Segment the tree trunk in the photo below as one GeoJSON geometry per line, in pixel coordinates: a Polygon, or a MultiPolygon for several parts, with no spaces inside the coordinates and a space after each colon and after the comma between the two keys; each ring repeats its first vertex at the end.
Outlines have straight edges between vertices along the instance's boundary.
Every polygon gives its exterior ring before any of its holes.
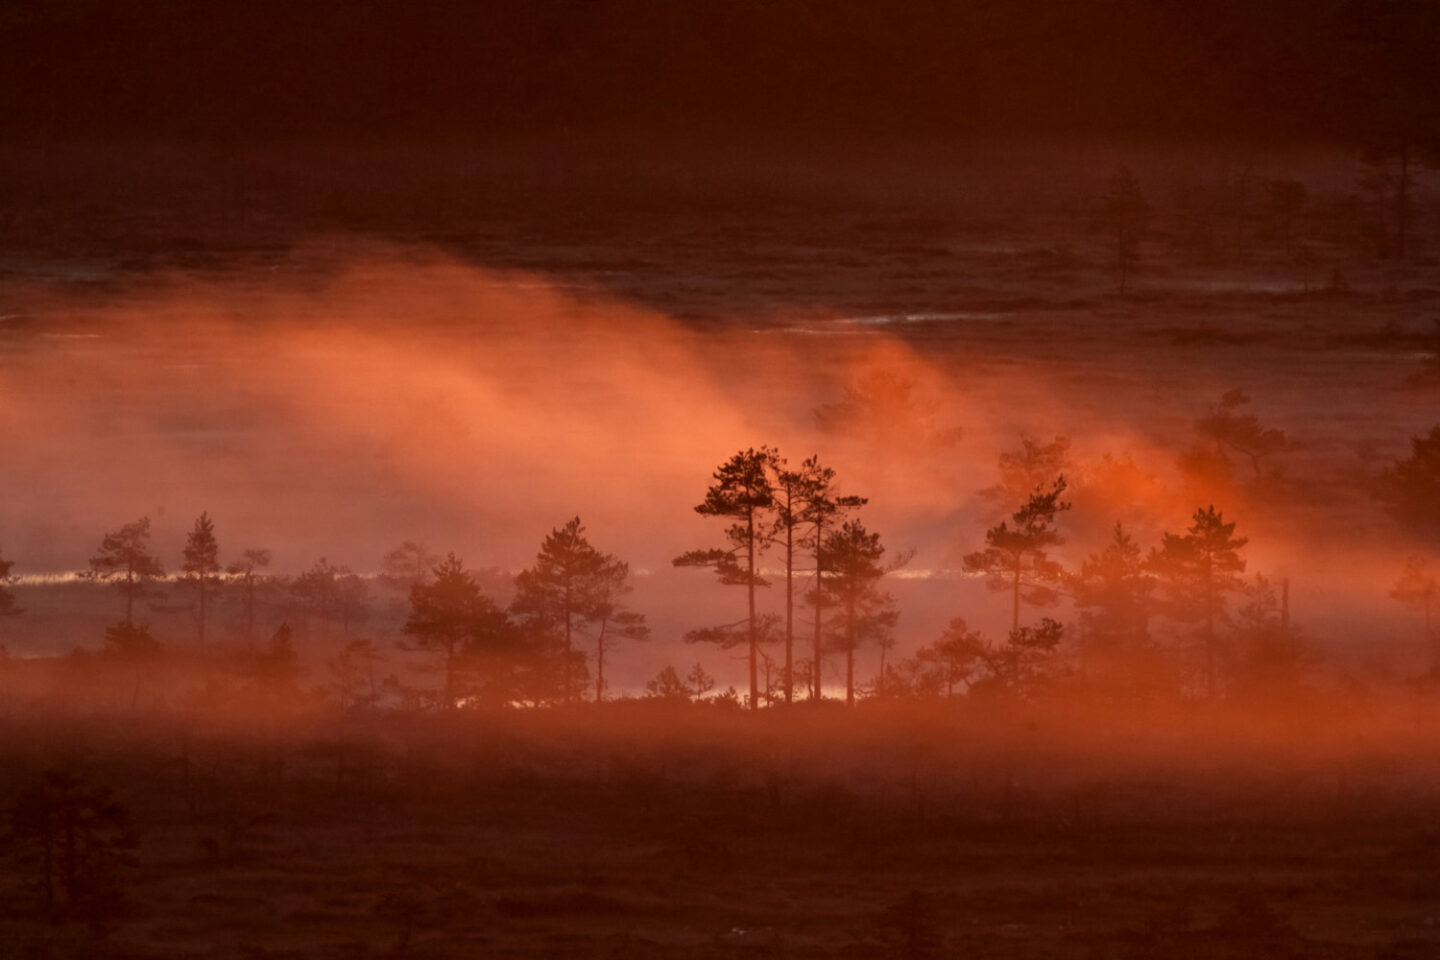
{"type": "Polygon", "coordinates": [[[817,519],[815,526],[815,581],[814,585],[815,601],[815,618],[813,639],[812,686],[812,701],[818,704],[822,699],[822,638],[824,599],[822,584],[823,577],[820,559],[820,547],[823,537],[823,523],[817,519]]]}
{"type": "Polygon", "coordinates": [[[789,706],[793,701],[793,523],[789,522],[794,519],[790,511],[789,495],[787,490],[786,527],[786,625],[784,687],[785,702],[789,706]]]}
{"type": "Polygon", "coordinates": [[[758,666],[757,662],[758,646],[755,599],[755,571],[754,510],[747,510],[747,586],[748,604],[749,670],[750,709],[758,709],[758,666]]]}
{"type": "Polygon", "coordinates": [[[856,642],[855,631],[855,621],[854,602],[847,602],[846,611],[846,650],[847,656],[846,679],[846,700],[847,706],[854,706],[854,667],[856,642]]]}

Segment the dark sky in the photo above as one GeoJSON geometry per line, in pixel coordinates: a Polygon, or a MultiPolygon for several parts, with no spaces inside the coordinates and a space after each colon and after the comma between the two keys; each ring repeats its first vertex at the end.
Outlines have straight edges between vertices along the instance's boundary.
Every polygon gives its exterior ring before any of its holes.
{"type": "Polygon", "coordinates": [[[1427,113],[1440,85],[1440,16],[1435,3],[1322,0],[916,0],[901,4],[858,0],[493,0],[477,4],[442,0],[249,0],[243,3],[175,0],[0,0],[0,128],[12,134],[251,142],[278,139],[482,141],[499,135],[604,130],[795,132],[842,138],[931,137],[949,139],[994,135],[1331,140],[1350,137],[1382,115],[1427,113]]]}

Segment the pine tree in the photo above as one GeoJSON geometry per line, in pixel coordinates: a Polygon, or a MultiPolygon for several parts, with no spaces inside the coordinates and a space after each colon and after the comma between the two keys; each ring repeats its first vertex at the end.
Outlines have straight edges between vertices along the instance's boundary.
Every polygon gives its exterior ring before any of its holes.
{"type": "Polygon", "coordinates": [[[801,466],[800,508],[795,518],[805,530],[799,544],[812,551],[814,579],[808,598],[815,608],[810,676],[812,701],[819,703],[822,697],[823,667],[823,636],[827,595],[824,586],[825,571],[821,562],[821,555],[828,532],[841,522],[845,513],[859,508],[869,501],[864,497],[838,494],[834,469],[820,466],[817,457],[811,456],[801,466]]]}
{"type": "Polygon", "coordinates": [[[1213,697],[1216,689],[1217,621],[1226,617],[1226,597],[1241,588],[1246,563],[1239,553],[1249,539],[1234,537],[1235,522],[1225,523],[1221,514],[1212,505],[1195,512],[1192,525],[1185,535],[1165,534],[1160,548],[1151,552],[1150,565],[1157,573],[1166,598],[1168,616],[1183,622],[1202,625],[1207,695],[1213,697]]]}
{"type": "Polygon", "coordinates": [[[218,575],[221,569],[218,559],[218,545],[214,531],[214,525],[207,513],[202,512],[188,536],[183,554],[182,575],[178,581],[181,586],[195,590],[198,596],[198,642],[203,646],[205,642],[209,597],[224,583],[218,575]]]}
{"type": "Polygon", "coordinates": [[[883,643],[899,618],[892,595],[878,587],[882,577],[906,563],[912,554],[906,554],[888,564],[881,563],[885,550],[878,534],[869,532],[859,521],[849,521],[827,535],[820,553],[820,568],[827,576],[822,587],[837,610],[832,623],[832,635],[836,647],[846,656],[846,703],[853,706],[855,694],[855,652],[866,641],[883,643]]]}
{"type": "Polygon", "coordinates": [[[89,560],[90,570],[80,576],[94,580],[112,582],[119,588],[125,599],[124,625],[128,628],[134,627],[133,608],[135,599],[147,595],[149,582],[164,575],[163,564],[149,552],[150,524],[148,517],[142,517],[136,522],[122,526],[118,531],[104,535],[99,552],[89,560]]]}
{"type": "Polygon", "coordinates": [[[649,635],[642,615],[624,609],[621,600],[631,590],[628,564],[594,548],[585,536],[580,517],[573,518],[561,528],[553,530],[543,542],[534,566],[515,576],[516,596],[510,608],[524,623],[559,646],[561,659],[561,700],[568,703],[575,695],[572,672],[577,634],[593,633],[597,663],[596,701],[604,697],[604,662],[606,649],[619,635],[639,640],[649,635]]]}
{"type": "Polygon", "coordinates": [[[728,547],[689,551],[672,561],[676,567],[707,566],[714,568],[721,583],[746,587],[748,616],[742,621],[724,628],[693,631],[686,638],[693,640],[720,640],[743,625],[748,649],[750,705],[753,710],[759,706],[758,655],[761,633],[756,611],[755,592],[757,587],[769,586],[758,570],[757,558],[773,541],[773,528],[767,521],[775,503],[774,490],[768,474],[774,451],[763,447],[758,451],[752,448],[736,454],[713,473],[715,483],[708,488],[704,501],[695,508],[698,514],[735,520],[725,531],[728,547]]]}
{"type": "Polygon", "coordinates": [[[464,569],[463,562],[452,553],[434,568],[432,579],[411,586],[411,610],[402,630],[413,642],[408,648],[440,655],[444,679],[438,702],[443,710],[455,709],[465,692],[462,684],[462,670],[467,653],[500,654],[508,639],[505,614],[483,595],[472,573],[464,569]]]}
{"type": "Polygon", "coordinates": [[[966,555],[963,562],[965,571],[986,575],[988,587],[995,591],[1009,591],[1012,596],[1012,635],[1020,630],[1020,608],[1022,601],[1037,606],[1051,606],[1059,599],[1055,588],[1063,581],[1063,568],[1048,555],[1048,549],[1064,542],[1054,526],[1058,514],[1069,509],[1071,504],[1060,499],[1068,486],[1062,475],[1047,489],[1039,485],[1010,521],[1003,522],[986,532],[986,549],[966,555]]]}

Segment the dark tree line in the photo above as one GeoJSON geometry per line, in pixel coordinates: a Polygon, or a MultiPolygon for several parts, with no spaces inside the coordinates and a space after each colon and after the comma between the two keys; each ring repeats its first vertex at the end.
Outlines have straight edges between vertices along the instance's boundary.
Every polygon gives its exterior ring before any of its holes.
{"type": "MultiPolygon", "coordinates": [[[[862,696],[959,695],[994,689],[1029,695],[1060,682],[1123,695],[1162,688],[1215,698],[1295,681],[1307,658],[1300,631],[1291,619],[1288,582],[1249,572],[1237,525],[1212,504],[1196,508],[1187,530],[1165,533],[1148,551],[1121,522],[1101,548],[1068,569],[1056,551],[1065,544],[1074,491],[1064,472],[1078,469],[1063,436],[1045,444],[1028,437],[999,460],[1000,482],[983,495],[1015,510],[985,531],[982,545],[963,557],[963,569],[1005,597],[1010,629],[994,641],[957,616],[939,638],[907,657],[891,657],[899,612],[883,578],[907,563],[853,515],[867,500],[841,492],[835,473],[812,455],[796,467],[768,446],[739,451],[716,469],[697,514],[723,523],[722,545],[682,554],[675,565],[709,567],[722,585],[744,587],[743,617],[690,631],[685,639],[745,650],[748,685],[745,695],[711,694],[715,679],[698,663],[687,677],[672,669],[651,681],[656,696],[729,699],[748,706],[794,702],[797,688],[819,703],[832,659],[841,663],[847,704],[862,696]],[[759,597],[783,575],[783,614],[766,613],[759,597]],[[857,651],[878,650],[880,667],[868,683],[857,667],[857,651]],[[1074,609],[1073,623],[1049,614],[1064,600],[1074,609]],[[783,644],[784,658],[773,658],[766,648],[783,644]]],[[[103,536],[83,578],[115,586],[123,602],[121,618],[106,627],[101,655],[122,669],[132,705],[172,650],[153,637],[144,610],[188,613],[194,618],[196,651],[215,645],[209,626],[221,602],[228,604],[241,648],[218,650],[249,683],[314,698],[301,682],[311,620],[339,650],[329,663],[333,695],[347,707],[372,708],[388,696],[449,710],[465,705],[559,704],[607,698],[607,664],[615,643],[649,637],[645,617],[627,606],[631,584],[628,564],[592,546],[578,516],[546,535],[532,565],[511,578],[468,569],[454,553],[440,561],[423,545],[408,541],[386,556],[377,584],[402,595],[403,649],[419,655],[439,679],[430,687],[406,687],[377,641],[353,635],[375,608],[371,581],[325,559],[289,579],[269,575],[270,552],[251,548],[225,567],[215,523],[203,512],[187,535],[179,574],[168,580],[150,545],[150,522],[143,517],[103,536]],[[170,588],[190,599],[177,605],[163,595],[170,588]],[[514,595],[504,603],[493,598],[496,586],[514,595]]],[[[1435,427],[1375,479],[1375,497],[1420,546],[1396,581],[1390,596],[1415,610],[1434,676],[1440,677],[1440,646],[1435,613],[1440,594],[1432,564],[1440,533],[1440,427],[1435,427]]],[[[1202,437],[1254,461],[1295,445],[1286,435],[1237,410],[1246,398],[1232,391],[1195,426],[1202,437]]],[[[11,560],[0,560],[0,615],[18,615],[11,560]]]]}

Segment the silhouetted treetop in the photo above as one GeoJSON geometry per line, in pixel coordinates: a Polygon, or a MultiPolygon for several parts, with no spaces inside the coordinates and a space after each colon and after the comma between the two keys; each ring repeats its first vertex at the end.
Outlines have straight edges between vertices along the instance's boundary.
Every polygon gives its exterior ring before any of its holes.
{"type": "Polygon", "coordinates": [[[1440,425],[1436,425],[1427,436],[1412,437],[1412,456],[1397,461],[1382,474],[1377,483],[1375,494],[1396,521],[1432,539],[1440,540],[1440,425]]]}

